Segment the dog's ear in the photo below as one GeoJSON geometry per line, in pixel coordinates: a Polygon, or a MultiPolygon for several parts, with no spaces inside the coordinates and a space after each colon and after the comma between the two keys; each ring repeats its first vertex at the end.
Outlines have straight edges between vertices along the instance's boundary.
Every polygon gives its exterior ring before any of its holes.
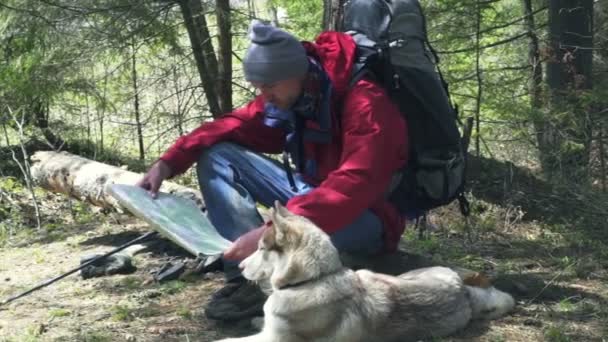
{"type": "Polygon", "coordinates": [[[275,231],[275,242],[280,243],[283,239],[287,229],[288,229],[288,225],[285,221],[285,217],[283,214],[283,210],[286,210],[280,203],[279,201],[275,201],[275,205],[271,215],[273,224],[273,227],[275,231]]]}
{"type": "Polygon", "coordinates": [[[275,201],[274,205],[274,209],[277,214],[284,218],[295,215],[292,213],[278,201],[275,201]]]}
{"type": "Polygon", "coordinates": [[[272,225],[270,228],[272,233],[271,233],[274,239],[273,240],[275,245],[282,245],[284,242],[287,231],[289,229],[287,225],[283,222],[281,218],[277,218],[274,214],[272,220],[272,225]]]}
{"type": "Polygon", "coordinates": [[[301,234],[293,226],[293,221],[288,218],[295,216],[288,209],[283,206],[277,201],[275,201],[275,206],[272,211],[271,218],[275,232],[275,240],[277,245],[282,247],[286,245],[296,245],[301,238],[301,234]]]}

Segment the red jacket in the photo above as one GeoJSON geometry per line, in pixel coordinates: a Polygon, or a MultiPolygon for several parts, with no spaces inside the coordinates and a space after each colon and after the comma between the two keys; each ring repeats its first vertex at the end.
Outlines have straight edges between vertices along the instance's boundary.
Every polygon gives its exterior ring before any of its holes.
{"type": "MultiPolygon", "coordinates": [[[[394,206],[384,199],[393,174],[406,163],[408,156],[408,143],[405,120],[380,86],[365,79],[350,88],[349,84],[355,51],[355,44],[350,36],[337,32],[324,32],[313,42],[304,42],[308,54],[319,60],[332,81],[332,143],[317,145],[305,142],[305,156],[316,161],[318,179],[306,179],[317,187],[308,193],[293,198],[286,204],[289,210],[310,219],[328,233],[334,232],[352,222],[369,207],[383,222],[386,251],[394,251],[405,227],[405,222],[394,206]]],[[[285,135],[282,130],[265,126],[263,122],[264,99],[257,97],[247,105],[201,126],[187,135],[180,137],[161,158],[169,164],[175,174],[183,173],[197,160],[203,149],[221,141],[231,141],[262,153],[279,153],[283,151],[285,135]]]]}

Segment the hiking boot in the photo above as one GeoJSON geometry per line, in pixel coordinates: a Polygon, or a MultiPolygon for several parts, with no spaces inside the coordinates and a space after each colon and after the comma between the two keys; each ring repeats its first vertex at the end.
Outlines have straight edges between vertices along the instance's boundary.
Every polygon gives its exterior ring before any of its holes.
{"type": "Polygon", "coordinates": [[[263,306],[267,297],[256,284],[248,282],[243,278],[239,278],[226,284],[225,286],[213,294],[205,309],[205,314],[207,318],[216,320],[227,321],[232,321],[245,319],[263,315],[263,306]]]}
{"type": "Polygon", "coordinates": [[[224,267],[222,259],[221,254],[216,255],[206,256],[199,256],[195,262],[198,263],[194,269],[194,273],[202,274],[219,271],[223,271],[224,267]]]}

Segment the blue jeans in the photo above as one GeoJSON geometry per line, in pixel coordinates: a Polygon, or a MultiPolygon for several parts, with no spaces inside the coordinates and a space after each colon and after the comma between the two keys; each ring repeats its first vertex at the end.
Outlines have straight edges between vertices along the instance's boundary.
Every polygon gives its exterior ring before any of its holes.
{"type": "MultiPolygon", "coordinates": [[[[314,187],[304,182],[299,174],[293,174],[298,191],[294,192],[289,184],[285,170],[278,162],[233,143],[223,142],[214,145],[202,153],[197,164],[198,180],[206,206],[208,218],[222,236],[232,241],[263,224],[263,220],[256,207],[256,202],[271,208],[276,199],[284,205],[291,197],[304,194],[314,187]]],[[[330,235],[331,240],[338,250],[354,254],[369,255],[380,253],[383,248],[383,233],[382,223],[376,215],[367,210],[348,226],[330,235]]],[[[226,279],[230,280],[239,276],[238,263],[224,262],[226,279]]]]}

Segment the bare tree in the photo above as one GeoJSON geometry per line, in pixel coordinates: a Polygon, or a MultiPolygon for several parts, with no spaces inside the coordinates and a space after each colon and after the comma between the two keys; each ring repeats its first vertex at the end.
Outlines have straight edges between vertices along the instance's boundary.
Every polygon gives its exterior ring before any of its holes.
{"type": "Polygon", "coordinates": [[[217,117],[222,113],[217,94],[215,82],[217,80],[218,68],[217,61],[213,48],[203,8],[200,0],[179,0],[179,3],[186,28],[187,29],[200,78],[206,96],[209,109],[213,117],[217,117]]]}
{"type": "Polygon", "coordinates": [[[232,43],[231,22],[230,5],[229,0],[216,0],[216,10],[218,29],[218,92],[220,103],[220,109],[223,113],[232,111],[233,104],[232,103],[232,43]]]}
{"type": "Polygon", "coordinates": [[[103,152],[104,150],[104,129],[105,117],[106,111],[109,105],[107,96],[108,90],[108,81],[110,76],[109,65],[104,60],[104,69],[103,88],[101,96],[99,100],[100,104],[97,106],[96,117],[97,122],[99,131],[99,140],[96,146],[96,151],[103,152]]]}
{"type": "Polygon", "coordinates": [[[137,137],[139,150],[139,159],[143,161],[145,160],[145,151],[143,138],[141,117],[140,110],[139,87],[138,88],[137,65],[136,57],[137,51],[136,46],[134,40],[131,46],[132,53],[131,56],[132,81],[134,96],[134,105],[135,121],[137,133],[137,137]]]}
{"type": "Polygon", "coordinates": [[[35,213],[37,225],[37,229],[41,230],[41,217],[37,198],[34,189],[29,161],[28,162],[29,157],[25,145],[23,128],[24,128],[25,115],[23,110],[19,110],[21,113],[21,118],[18,118],[11,108],[7,106],[7,109],[11,116],[18,130],[19,142],[23,160],[21,161],[17,158],[16,154],[12,149],[11,151],[13,159],[18,166],[24,177],[26,184],[26,186],[32,197],[35,213]]]}

